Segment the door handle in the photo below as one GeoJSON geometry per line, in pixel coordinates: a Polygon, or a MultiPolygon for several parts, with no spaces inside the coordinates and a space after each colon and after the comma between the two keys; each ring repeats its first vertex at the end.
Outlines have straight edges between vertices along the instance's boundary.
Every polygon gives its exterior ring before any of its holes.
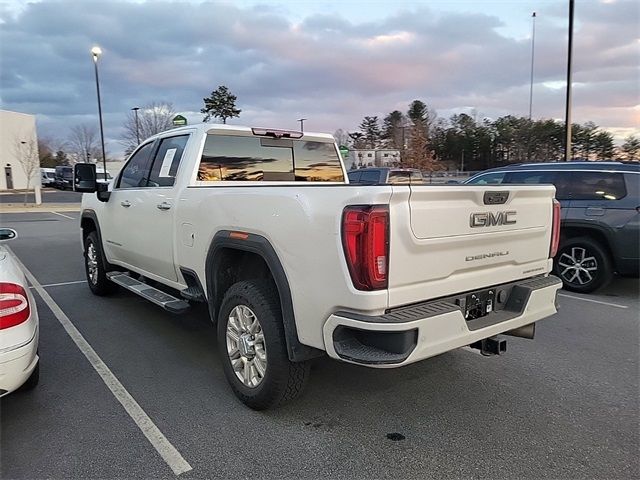
{"type": "Polygon", "coordinates": [[[127,200],[125,200],[121,202],[121,206],[127,208],[131,206],[131,203],[127,200]]]}
{"type": "Polygon", "coordinates": [[[166,202],[161,202],[163,203],[157,204],[157,208],[160,210],[168,210],[170,209],[172,205],[170,203],[166,202]]]}

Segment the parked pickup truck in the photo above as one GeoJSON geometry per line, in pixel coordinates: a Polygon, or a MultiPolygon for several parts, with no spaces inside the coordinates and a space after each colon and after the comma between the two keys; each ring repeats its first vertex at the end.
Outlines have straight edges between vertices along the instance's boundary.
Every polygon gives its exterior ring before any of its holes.
{"type": "Polygon", "coordinates": [[[325,134],[205,124],[174,129],[150,138],[138,147],[108,187],[96,181],[95,165],[78,164],[74,174],[75,191],[97,193],[83,195],[81,225],[88,287],[97,295],[106,295],[119,285],[174,313],[184,312],[192,302],[206,302],[218,335],[218,347],[227,380],[240,400],[253,409],[267,409],[299,395],[309,374],[309,359],[325,353],[334,359],[375,368],[399,367],[468,345],[488,354],[500,354],[507,348],[501,333],[533,338],[535,322],[556,313],[556,293],[562,282],[549,274],[558,242],[560,213],[552,185],[496,186],[350,185],[334,138],[325,134]]]}

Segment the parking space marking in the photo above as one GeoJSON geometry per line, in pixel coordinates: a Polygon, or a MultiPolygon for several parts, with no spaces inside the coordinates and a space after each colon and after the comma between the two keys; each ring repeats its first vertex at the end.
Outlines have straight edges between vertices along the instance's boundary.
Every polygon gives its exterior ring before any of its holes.
{"type": "Polygon", "coordinates": [[[559,293],[558,296],[575,299],[598,304],[624,309],[628,309],[629,307],[627,306],[613,303],[596,300],[577,296],[565,294],[563,293],[559,293]]]}
{"type": "Polygon", "coordinates": [[[48,213],[50,213],[61,216],[68,219],[75,220],[77,219],[75,218],[70,216],[64,215],[64,214],[53,211],[52,211],[48,213]]]}
{"type": "MultiPolygon", "coordinates": [[[[85,280],[80,280],[78,281],[63,282],[59,283],[47,284],[41,285],[41,287],[45,288],[70,285],[78,284],[82,284],[88,282],[85,280]]],[[[30,288],[34,288],[36,287],[32,285],[30,288]]]]}
{"type": "Polygon", "coordinates": [[[121,383],[82,335],[69,318],[32,274],[9,247],[5,247],[14,257],[27,278],[79,349],[102,379],[105,384],[158,453],[172,470],[176,476],[192,470],[190,465],[164,435],[121,383]]]}

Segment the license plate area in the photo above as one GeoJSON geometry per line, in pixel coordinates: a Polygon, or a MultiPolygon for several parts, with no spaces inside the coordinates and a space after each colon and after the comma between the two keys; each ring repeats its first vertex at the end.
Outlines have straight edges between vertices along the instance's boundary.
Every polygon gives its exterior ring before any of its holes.
{"type": "Polygon", "coordinates": [[[496,293],[495,289],[488,289],[474,292],[468,294],[464,297],[457,300],[457,302],[461,308],[467,321],[477,319],[489,314],[495,310],[496,302],[496,293]]]}

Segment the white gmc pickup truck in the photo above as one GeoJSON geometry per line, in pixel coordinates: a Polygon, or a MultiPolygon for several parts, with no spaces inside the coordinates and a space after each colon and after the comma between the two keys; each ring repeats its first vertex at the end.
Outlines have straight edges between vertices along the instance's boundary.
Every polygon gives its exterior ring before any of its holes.
{"type": "Polygon", "coordinates": [[[550,274],[559,236],[560,211],[552,186],[398,185],[363,186],[350,185],[337,147],[331,135],[207,124],[173,129],[148,139],[137,148],[108,187],[96,181],[95,165],[77,164],[74,175],[75,191],[96,193],[83,195],[81,224],[87,280],[96,295],[105,295],[120,285],[172,312],[183,312],[191,302],[206,302],[218,334],[218,349],[227,379],[236,395],[252,409],[268,409],[300,394],[309,373],[309,359],[325,353],[334,359],[377,368],[398,367],[468,345],[488,355],[505,351],[504,334],[533,338],[535,322],[556,313],[556,294],[562,283],[550,274]]]}

